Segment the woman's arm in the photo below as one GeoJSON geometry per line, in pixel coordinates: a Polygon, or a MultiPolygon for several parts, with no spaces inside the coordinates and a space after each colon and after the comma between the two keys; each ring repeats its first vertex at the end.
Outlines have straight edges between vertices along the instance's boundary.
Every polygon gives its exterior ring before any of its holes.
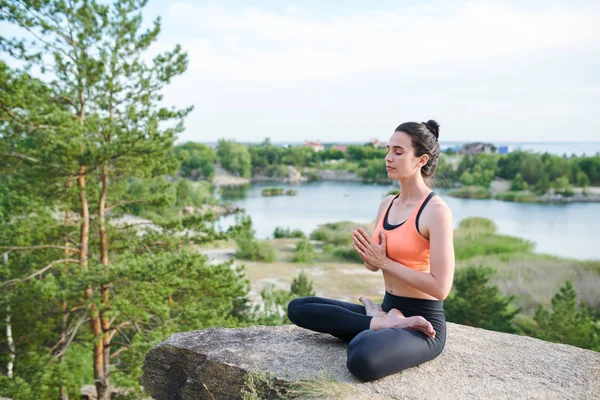
{"type": "MultiPolygon", "coordinates": [[[[428,209],[431,223],[427,223],[430,243],[430,273],[425,273],[411,269],[388,258],[382,264],[381,269],[393,275],[407,284],[442,301],[448,296],[452,286],[455,264],[453,240],[453,220],[451,210],[442,202],[429,203],[428,209]]],[[[423,213],[422,218],[426,215],[423,213]]]]}

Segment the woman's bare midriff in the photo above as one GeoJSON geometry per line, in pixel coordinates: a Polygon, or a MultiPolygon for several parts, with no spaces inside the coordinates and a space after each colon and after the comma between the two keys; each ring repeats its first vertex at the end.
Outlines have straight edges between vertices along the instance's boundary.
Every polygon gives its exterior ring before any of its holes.
{"type": "Polygon", "coordinates": [[[389,274],[390,273],[383,272],[384,279],[385,283],[385,290],[392,295],[406,297],[423,299],[434,300],[439,300],[434,297],[416,289],[400,281],[389,274]]]}

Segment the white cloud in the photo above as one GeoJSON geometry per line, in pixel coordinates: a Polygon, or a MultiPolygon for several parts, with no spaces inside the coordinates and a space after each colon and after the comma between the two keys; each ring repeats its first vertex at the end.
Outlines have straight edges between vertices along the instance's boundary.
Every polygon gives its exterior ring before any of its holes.
{"type": "Polygon", "coordinates": [[[600,29],[595,27],[600,16],[600,7],[581,9],[562,6],[539,10],[521,11],[490,2],[472,2],[448,14],[437,13],[434,9],[410,8],[403,10],[324,18],[317,16],[310,18],[304,13],[296,12],[280,14],[254,9],[238,11],[219,8],[201,8],[189,2],[174,2],[169,9],[172,18],[190,34],[197,30],[198,34],[183,41],[190,54],[193,70],[217,78],[241,80],[281,81],[345,77],[361,71],[392,70],[413,71],[442,64],[465,65],[487,64],[525,57],[531,54],[600,47],[600,29]]]}
{"type": "Polygon", "coordinates": [[[155,49],[167,49],[179,42],[190,55],[189,71],[167,88],[165,100],[170,103],[196,106],[186,125],[188,129],[180,140],[213,141],[221,137],[234,137],[239,140],[258,141],[266,137],[279,140],[319,139],[333,141],[363,141],[375,136],[384,139],[394,127],[404,120],[425,120],[433,117],[441,121],[445,140],[495,140],[534,141],[595,140],[600,127],[595,110],[600,109],[600,75],[596,72],[600,62],[600,31],[596,23],[600,18],[600,6],[579,7],[563,5],[534,9],[523,9],[494,2],[477,1],[442,9],[425,7],[326,17],[293,7],[279,13],[254,8],[238,9],[200,7],[190,2],[173,2],[164,16],[164,36],[155,49]],[[574,119],[587,130],[567,131],[574,119]]]}

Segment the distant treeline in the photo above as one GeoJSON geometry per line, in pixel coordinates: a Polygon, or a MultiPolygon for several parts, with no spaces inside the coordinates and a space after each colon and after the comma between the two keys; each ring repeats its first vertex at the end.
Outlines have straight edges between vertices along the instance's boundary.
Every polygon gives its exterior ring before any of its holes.
{"type": "MultiPolygon", "coordinates": [[[[216,149],[203,144],[190,142],[174,147],[181,160],[181,176],[194,178],[201,177],[209,179],[213,177],[215,163],[219,162],[222,167],[239,176],[248,178],[257,174],[273,177],[285,176],[287,164],[300,169],[309,168],[308,177],[311,169],[342,169],[354,172],[365,181],[386,181],[385,159],[386,148],[376,148],[370,142],[363,145],[349,145],[344,152],[333,147],[318,152],[307,146],[280,147],[272,144],[269,139],[257,145],[245,145],[232,140],[220,139],[216,149]]],[[[460,156],[454,155],[460,160],[456,166],[450,162],[450,156],[442,154],[437,172],[437,185],[443,187],[453,186],[457,182],[469,186],[474,185],[488,188],[495,177],[514,181],[513,190],[531,189],[543,193],[552,188],[562,191],[568,190],[573,186],[582,187],[600,185],[600,155],[590,156],[561,156],[520,151],[516,151],[503,156],[496,153],[460,156]]]]}

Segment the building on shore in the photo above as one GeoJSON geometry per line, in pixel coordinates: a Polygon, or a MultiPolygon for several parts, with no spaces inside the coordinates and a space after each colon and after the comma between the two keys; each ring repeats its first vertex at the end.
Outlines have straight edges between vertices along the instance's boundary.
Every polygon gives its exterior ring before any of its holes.
{"type": "Polygon", "coordinates": [[[304,144],[305,147],[310,147],[317,152],[325,150],[324,149],[323,143],[322,145],[320,141],[306,141],[304,144]]]}
{"type": "Polygon", "coordinates": [[[475,142],[473,143],[467,143],[462,146],[460,153],[465,155],[469,155],[489,153],[497,153],[497,147],[490,143],[475,142]]]}
{"type": "Polygon", "coordinates": [[[374,138],[373,137],[370,141],[374,148],[386,147],[388,143],[380,141],[378,139],[374,138]]]}

